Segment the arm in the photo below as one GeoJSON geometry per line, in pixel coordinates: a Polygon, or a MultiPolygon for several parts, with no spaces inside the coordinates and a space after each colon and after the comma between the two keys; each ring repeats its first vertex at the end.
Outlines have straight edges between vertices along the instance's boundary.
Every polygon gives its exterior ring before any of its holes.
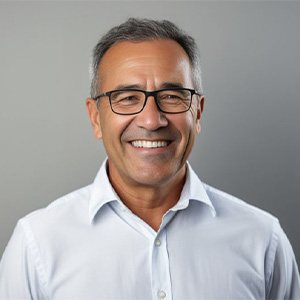
{"type": "Polygon", "coordinates": [[[295,257],[290,243],[287,237],[277,221],[274,228],[273,236],[267,259],[269,259],[269,266],[267,290],[267,299],[300,299],[300,284],[299,273],[295,257]]]}
{"type": "Polygon", "coordinates": [[[35,246],[33,239],[24,229],[22,222],[18,222],[13,234],[6,248],[0,263],[0,299],[10,300],[37,299],[47,299],[41,288],[38,262],[37,248],[35,246]]]}

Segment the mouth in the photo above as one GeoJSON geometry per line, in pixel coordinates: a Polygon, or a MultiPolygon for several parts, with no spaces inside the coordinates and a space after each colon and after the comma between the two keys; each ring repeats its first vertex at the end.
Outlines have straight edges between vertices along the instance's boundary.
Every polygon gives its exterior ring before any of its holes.
{"type": "Polygon", "coordinates": [[[136,148],[160,148],[167,147],[170,143],[170,141],[162,140],[153,141],[145,140],[133,140],[135,141],[131,141],[131,145],[136,148]]]}

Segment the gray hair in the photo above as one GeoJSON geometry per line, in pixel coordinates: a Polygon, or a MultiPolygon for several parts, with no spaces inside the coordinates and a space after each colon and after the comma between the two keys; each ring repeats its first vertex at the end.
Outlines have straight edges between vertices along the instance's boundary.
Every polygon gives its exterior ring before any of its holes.
{"type": "Polygon", "coordinates": [[[107,50],[117,43],[123,41],[131,41],[135,42],[144,41],[164,39],[170,39],[176,41],[185,51],[189,58],[192,69],[194,87],[198,92],[202,93],[202,87],[199,52],[197,45],[194,39],[182,30],[177,27],[174,23],[166,20],[159,21],[146,19],[129,18],[126,22],[109,30],[99,41],[95,47],[92,54],[92,60],[90,68],[91,82],[91,97],[95,98],[99,92],[99,70],[98,70],[100,62],[107,50]]]}

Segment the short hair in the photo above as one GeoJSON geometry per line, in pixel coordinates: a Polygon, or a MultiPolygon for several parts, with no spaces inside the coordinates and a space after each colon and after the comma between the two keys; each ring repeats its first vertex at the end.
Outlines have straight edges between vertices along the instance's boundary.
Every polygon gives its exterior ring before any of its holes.
{"type": "Polygon", "coordinates": [[[195,41],[196,40],[179,28],[173,23],[167,20],[160,21],[148,19],[129,18],[126,22],[112,28],[101,38],[93,50],[92,56],[92,60],[90,68],[91,82],[91,97],[94,98],[99,94],[99,65],[103,57],[107,50],[117,43],[123,41],[141,42],[144,41],[158,40],[162,39],[165,40],[169,39],[175,41],[183,48],[187,55],[191,64],[194,88],[201,93],[203,93],[201,76],[199,50],[195,41]]]}

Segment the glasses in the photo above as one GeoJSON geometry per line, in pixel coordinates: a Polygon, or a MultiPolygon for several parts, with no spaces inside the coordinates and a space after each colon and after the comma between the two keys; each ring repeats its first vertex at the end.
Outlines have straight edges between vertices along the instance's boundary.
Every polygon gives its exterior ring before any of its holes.
{"type": "Polygon", "coordinates": [[[174,88],[172,89],[163,89],[155,91],[147,91],[135,89],[123,89],[115,90],[103,93],[97,96],[93,99],[97,101],[97,107],[99,99],[106,96],[109,97],[110,106],[113,112],[120,115],[131,115],[140,113],[146,105],[147,100],[149,96],[153,96],[159,111],[166,113],[173,114],[183,113],[189,110],[192,102],[192,98],[194,94],[201,96],[201,94],[196,91],[192,89],[182,88],[174,88]]]}

